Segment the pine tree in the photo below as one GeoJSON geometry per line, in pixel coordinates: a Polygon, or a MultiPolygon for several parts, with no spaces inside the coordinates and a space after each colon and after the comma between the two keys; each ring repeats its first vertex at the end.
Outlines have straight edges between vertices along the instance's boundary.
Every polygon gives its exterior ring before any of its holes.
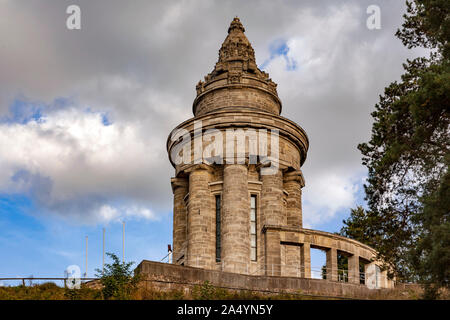
{"type": "Polygon", "coordinates": [[[370,142],[357,145],[363,156],[363,163],[368,169],[368,177],[365,189],[368,211],[359,207],[352,210],[350,218],[346,220],[340,234],[365,242],[378,250],[391,276],[395,275],[398,280],[419,281],[425,285],[428,297],[436,297],[439,287],[449,287],[450,263],[450,206],[449,202],[450,128],[450,47],[448,43],[450,36],[450,2],[445,0],[415,0],[407,3],[407,10],[402,27],[396,34],[408,48],[421,47],[431,49],[430,56],[408,60],[404,65],[405,72],[399,82],[393,82],[386,88],[372,114],[374,120],[370,142]]]}

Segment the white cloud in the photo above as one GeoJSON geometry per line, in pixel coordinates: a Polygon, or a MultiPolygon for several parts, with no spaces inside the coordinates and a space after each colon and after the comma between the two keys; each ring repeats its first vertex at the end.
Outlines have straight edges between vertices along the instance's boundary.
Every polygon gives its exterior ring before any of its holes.
{"type": "Polygon", "coordinates": [[[104,221],[105,222],[109,222],[109,221],[117,219],[119,215],[119,213],[117,209],[112,207],[108,205],[104,205],[100,207],[99,212],[100,219],[104,221]]]}
{"type": "Polygon", "coordinates": [[[145,207],[141,207],[133,205],[131,206],[119,208],[113,207],[109,205],[104,205],[100,207],[98,215],[100,221],[105,223],[114,222],[118,222],[123,221],[126,219],[137,219],[156,220],[159,218],[151,210],[145,207]]]}
{"type": "Polygon", "coordinates": [[[141,207],[131,206],[133,207],[126,208],[125,214],[129,217],[144,218],[144,219],[153,220],[157,219],[157,216],[152,211],[147,208],[141,207]]]}
{"type": "MultiPolygon", "coordinates": [[[[154,219],[155,215],[147,208],[133,206],[120,211],[115,208],[103,203],[122,198],[127,202],[141,202],[150,205],[156,197],[152,197],[154,173],[159,171],[165,160],[162,156],[165,151],[161,145],[141,135],[139,128],[136,124],[122,123],[103,124],[101,114],[72,108],[52,112],[40,120],[33,120],[23,124],[15,123],[0,123],[0,143],[3,151],[0,160],[0,189],[12,192],[31,194],[45,207],[56,209],[66,207],[95,195],[100,195],[98,199],[93,199],[91,205],[85,204],[87,210],[84,214],[87,220],[97,220],[89,215],[98,215],[99,220],[108,221],[116,219],[121,215],[154,219]]],[[[83,214],[76,211],[76,215],[83,214]]]]}
{"type": "Polygon", "coordinates": [[[358,181],[354,180],[356,178],[346,173],[338,173],[327,170],[312,177],[304,188],[303,199],[303,217],[305,226],[312,227],[328,221],[336,216],[342,210],[348,210],[356,205],[356,198],[358,191],[358,181]]]}
{"type": "Polygon", "coordinates": [[[10,114],[9,108],[17,97],[47,103],[59,97],[69,98],[72,102],[69,107],[50,106],[42,110],[43,121],[32,120],[24,123],[0,123],[0,192],[26,192],[42,213],[47,211],[82,222],[111,221],[130,218],[154,219],[171,208],[170,177],[174,174],[165,150],[166,138],[174,127],[190,117],[196,82],[213,69],[220,45],[225,38],[228,25],[236,14],[240,16],[259,63],[269,60],[271,44],[282,39],[289,49],[285,56],[277,56],[268,62],[266,69],[278,86],[279,95],[283,103],[283,115],[302,125],[310,138],[310,149],[303,170],[306,179],[304,213],[306,223],[320,224],[334,217],[338,211],[354,205],[356,177],[360,177],[360,155],[356,148],[357,143],[367,140],[370,132],[370,113],[383,88],[402,73],[401,63],[412,55],[393,34],[400,24],[405,5],[401,2],[381,1],[382,30],[370,31],[365,27],[366,16],[365,9],[372,1],[299,1],[289,2],[267,1],[181,1],[175,2],[133,1],[133,5],[125,6],[122,1],[80,1],[83,28],[78,32],[65,29],[66,3],[7,1],[0,1],[0,37],[2,44],[0,57],[0,119],[10,114]],[[112,124],[106,126],[102,123],[104,114],[112,124]],[[296,69],[289,68],[295,61],[296,69]]]}

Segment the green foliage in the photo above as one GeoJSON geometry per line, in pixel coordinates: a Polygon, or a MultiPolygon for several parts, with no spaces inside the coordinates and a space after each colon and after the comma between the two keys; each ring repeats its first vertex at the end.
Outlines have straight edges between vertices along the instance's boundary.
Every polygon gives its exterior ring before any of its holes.
{"type": "Polygon", "coordinates": [[[415,222],[423,227],[417,233],[417,245],[409,252],[409,259],[420,278],[425,284],[425,299],[436,298],[440,287],[449,287],[450,271],[450,223],[449,219],[450,197],[450,172],[447,171],[441,182],[435,191],[423,198],[424,207],[422,213],[414,216],[415,222]]]}
{"type": "Polygon", "coordinates": [[[283,293],[285,292],[278,293],[268,292],[267,294],[263,294],[259,292],[255,292],[248,290],[226,290],[228,289],[213,286],[209,281],[206,281],[200,285],[196,285],[193,289],[191,294],[191,298],[195,300],[299,300],[324,299],[321,297],[316,297],[308,295],[304,295],[300,290],[296,293],[283,293]]]}
{"type": "Polygon", "coordinates": [[[209,281],[205,281],[202,285],[198,285],[194,287],[192,294],[194,299],[197,300],[211,300],[215,295],[215,291],[216,293],[215,287],[212,286],[209,281]]]}
{"type": "Polygon", "coordinates": [[[41,284],[33,284],[30,286],[0,287],[0,300],[65,300],[69,299],[76,300],[89,300],[102,298],[97,290],[84,287],[80,289],[68,289],[57,286],[56,283],[48,282],[41,284]]]}
{"type": "MultiPolygon", "coordinates": [[[[229,290],[217,287],[212,287],[210,283],[205,283],[197,286],[190,294],[182,289],[168,290],[162,291],[154,287],[147,288],[140,286],[137,291],[133,294],[132,298],[136,300],[170,300],[193,299],[203,299],[200,297],[216,300],[291,300],[340,299],[338,298],[318,296],[305,294],[300,290],[294,293],[255,292],[247,290],[229,290]]],[[[90,288],[83,284],[80,289],[69,289],[58,286],[54,284],[31,285],[33,286],[0,287],[0,300],[101,300],[103,299],[101,290],[90,288]]],[[[406,290],[386,291],[382,294],[372,297],[375,299],[418,299],[420,293],[415,289],[411,288],[406,290]]],[[[449,299],[449,292],[444,292],[440,299],[449,299]]]]}
{"type": "Polygon", "coordinates": [[[186,295],[184,294],[183,290],[177,290],[163,291],[153,288],[140,288],[134,296],[136,300],[182,300],[187,299],[186,295]]]}
{"type": "Polygon", "coordinates": [[[67,300],[101,300],[102,298],[102,294],[100,290],[96,289],[88,288],[84,285],[82,285],[80,289],[73,289],[65,288],[64,291],[64,299],[67,300]]]}
{"type": "Polygon", "coordinates": [[[450,64],[449,58],[450,2],[441,0],[415,0],[407,3],[408,9],[402,28],[396,34],[408,48],[420,46],[434,50],[427,59],[423,57],[407,61],[404,65],[405,72],[402,76],[400,82],[393,82],[386,88],[372,115],[374,119],[371,140],[358,146],[363,156],[363,163],[368,169],[368,179],[365,188],[368,210],[358,207],[352,210],[350,218],[346,220],[340,234],[362,241],[376,248],[385,262],[385,267],[391,276],[395,275],[398,280],[418,280],[426,285],[430,293],[436,288],[449,286],[449,244],[450,226],[449,181],[448,174],[450,163],[450,64]]]}
{"type": "Polygon", "coordinates": [[[208,281],[205,281],[203,284],[194,286],[193,290],[191,295],[194,300],[219,300],[240,299],[258,299],[259,296],[249,291],[232,292],[223,288],[215,287],[208,281]]]}
{"type": "Polygon", "coordinates": [[[105,270],[96,269],[97,273],[96,277],[99,277],[102,285],[102,292],[104,299],[108,299],[127,300],[132,299],[134,293],[136,292],[138,283],[140,279],[139,275],[133,274],[133,270],[131,268],[134,262],[120,262],[120,259],[114,253],[106,253],[113,261],[111,264],[105,264],[105,270]]]}
{"type": "Polygon", "coordinates": [[[404,15],[405,20],[402,26],[402,29],[397,31],[396,35],[402,40],[403,44],[409,48],[420,47],[437,49],[448,58],[450,51],[448,40],[450,37],[450,22],[448,17],[450,10],[450,4],[448,0],[415,0],[413,1],[407,1],[407,14],[404,15]]]}

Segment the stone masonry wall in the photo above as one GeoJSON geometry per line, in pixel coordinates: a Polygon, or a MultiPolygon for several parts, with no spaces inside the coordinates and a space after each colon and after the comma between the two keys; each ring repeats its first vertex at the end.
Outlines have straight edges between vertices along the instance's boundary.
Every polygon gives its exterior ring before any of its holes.
{"type": "Polygon", "coordinates": [[[232,86],[230,87],[222,87],[207,93],[196,100],[195,105],[195,116],[200,116],[210,112],[214,112],[220,109],[231,107],[235,107],[248,108],[271,113],[277,115],[280,113],[280,108],[281,108],[279,100],[273,94],[257,88],[246,87],[244,91],[241,86],[236,88],[232,86]]]}
{"type": "Polygon", "coordinates": [[[246,290],[258,292],[263,294],[272,293],[294,293],[308,295],[314,295],[326,297],[335,297],[359,299],[374,299],[393,298],[400,299],[417,298],[418,294],[411,293],[411,290],[418,291],[418,288],[410,286],[404,286],[397,289],[370,289],[363,285],[316,279],[298,278],[294,277],[262,276],[247,275],[195,268],[143,260],[136,269],[145,279],[141,284],[149,288],[158,289],[163,291],[176,290],[190,291],[196,285],[200,285],[207,281],[214,286],[232,290],[246,290]]]}

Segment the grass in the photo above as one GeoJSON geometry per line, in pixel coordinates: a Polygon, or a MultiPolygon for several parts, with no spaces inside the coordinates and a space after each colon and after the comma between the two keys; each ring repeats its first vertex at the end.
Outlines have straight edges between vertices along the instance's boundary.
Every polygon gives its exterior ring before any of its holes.
{"type": "MultiPolygon", "coordinates": [[[[303,294],[299,291],[298,293],[264,293],[245,290],[229,290],[212,286],[209,282],[204,282],[203,284],[194,286],[191,290],[176,289],[163,291],[155,287],[149,287],[139,286],[132,294],[130,298],[134,300],[318,300],[340,299],[339,298],[325,297],[303,294]]],[[[83,285],[80,289],[69,289],[58,286],[54,283],[49,282],[41,284],[37,284],[26,286],[12,286],[0,287],[0,300],[104,300],[102,290],[88,287],[83,285]]],[[[421,299],[420,292],[409,289],[381,292],[372,299],[402,299],[400,300],[421,299]]],[[[450,296],[446,290],[440,299],[450,299],[450,296]]]]}
{"type": "MultiPolygon", "coordinates": [[[[234,300],[265,300],[270,299],[281,300],[306,300],[314,299],[314,297],[297,294],[264,294],[248,291],[233,291],[214,287],[206,281],[204,284],[195,286],[192,290],[187,291],[181,290],[162,291],[155,288],[146,288],[140,287],[132,294],[132,299],[137,300],[234,300]]],[[[41,284],[37,284],[29,286],[14,286],[0,287],[0,300],[103,300],[102,290],[98,289],[88,288],[84,285],[79,289],[70,289],[59,287],[54,283],[48,282],[41,284]]]]}
{"type": "Polygon", "coordinates": [[[58,286],[52,282],[47,282],[42,284],[37,284],[29,286],[12,286],[0,287],[0,300],[92,300],[101,299],[101,294],[100,290],[91,289],[84,287],[80,288],[79,290],[63,288],[58,286]]]}

